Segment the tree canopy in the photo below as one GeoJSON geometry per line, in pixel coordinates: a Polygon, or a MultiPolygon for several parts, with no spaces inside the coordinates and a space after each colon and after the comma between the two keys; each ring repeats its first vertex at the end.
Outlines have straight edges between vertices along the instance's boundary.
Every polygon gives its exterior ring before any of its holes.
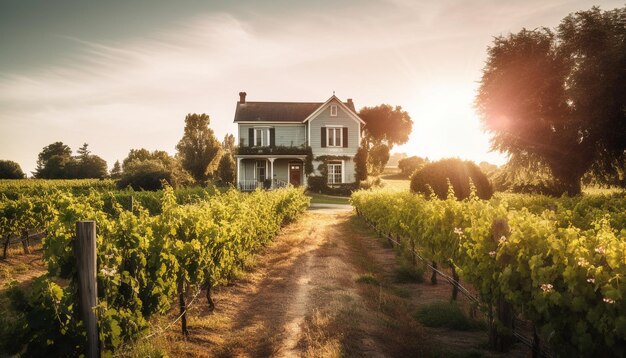
{"type": "Polygon", "coordinates": [[[96,178],[103,178],[108,175],[107,164],[105,160],[96,155],[92,155],[88,148],[88,144],[84,143],[82,147],[77,151],[78,156],[73,157],[71,148],[61,142],[55,142],[43,148],[38,157],[37,166],[34,174],[36,178],[55,179],[73,179],[96,178]]]}
{"type": "Polygon", "coordinates": [[[0,160],[0,179],[20,179],[25,178],[25,175],[21,168],[19,164],[13,161],[7,160],[0,160]]]}
{"type": "Polygon", "coordinates": [[[402,144],[407,142],[412,129],[413,123],[408,113],[399,106],[393,107],[387,104],[382,104],[375,107],[364,107],[359,112],[359,116],[366,124],[363,129],[365,136],[369,141],[376,142],[382,142],[391,147],[396,144],[402,144]]]}
{"type": "Polygon", "coordinates": [[[595,8],[566,16],[555,31],[549,29],[523,30],[518,33],[496,37],[492,46],[488,50],[488,57],[481,81],[476,103],[486,129],[491,132],[493,149],[508,152],[513,158],[538,162],[548,167],[560,191],[572,195],[580,193],[582,176],[589,171],[594,171],[598,177],[613,175],[623,167],[626,156],[626,7],[605,12],[595,8]]]}
{"type": "Polygon", "coordinates": [[[369,173],[375,175],[381,173],[389,159],[391,150],[395,144],[402,144],[407,142],[412,129],[413,123],[408,113],[399,106],[393,107],[387,104],[383,104],[373,107],[364,107],[359,112],[359,116],[366,124],[363,128],[363,134],[364,148],[368,151],[367,160],[367,165],[369,173]]]}
{"type": "Polygon", "coordinates": [[[118,183],[118,187],[123,188],[130,186],[137,190],[157,190],[162,188],[162,180],[166,181],[173,187],[190,184],[192,180],[191,176],[182,167],[179,161],[164,151],[156,150],[152,152],[146,149],[143,148],[139,149],[130,149],[128,156],[122,161],[122,172],[118,183]]]}
{"type": "Polygon", "coordinates": [[[208,114],[188,114],[185,119],[185,127],[183,137],[176,146],[183,168],[187,170],[197,182],[201,182],[205,181],[214,174],[218,167],[222,152],[221,144],[215,136],[213,130],[209,128],[210,120],[208,114]]]}
{"type": "Polygon", "coordinates": [[[55,142],[43,148],[39,155],[38,154],[37,166],[34,173],[33,173],[36,178],[54,179],[67,178],[65,171],[66,164],[72,159],[71,156],[72,152],[70,147],[61,142],[55,142]]]}

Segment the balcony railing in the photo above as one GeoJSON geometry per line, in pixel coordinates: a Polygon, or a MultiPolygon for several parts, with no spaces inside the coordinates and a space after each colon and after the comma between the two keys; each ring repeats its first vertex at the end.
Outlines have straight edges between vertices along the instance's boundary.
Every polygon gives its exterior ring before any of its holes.
{"type": "Polygon", "coordinates": [[[255,180],[240,180],[238,184],[239,190],[244,191],[253,191],[259,188],[272,189],[277,189],[286,187],[290,184],[285,181],[277,179],[273,179],[273,186],[270,186],[269,183],[270,182],[266,183],[255,180]]]}
{"type": "Polygon", "coordinates": [[[269,154],[278,155],[306,155],[310,153],[311,149],[310,147],[300,146],[255,146],[251,147],[247,146],[237,147],[237,154],[240,155],[271,155],[269,154]]]}

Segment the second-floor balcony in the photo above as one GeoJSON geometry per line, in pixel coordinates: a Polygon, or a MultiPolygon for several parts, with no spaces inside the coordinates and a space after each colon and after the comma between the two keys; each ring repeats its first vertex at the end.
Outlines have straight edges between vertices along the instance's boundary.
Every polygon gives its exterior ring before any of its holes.
{"type": "Polygon", "coordinates": [[[237,155],[305,155],[309,154],[311,150],[310,147],[302,146],[241,146],[237,148],[237,155]]]}

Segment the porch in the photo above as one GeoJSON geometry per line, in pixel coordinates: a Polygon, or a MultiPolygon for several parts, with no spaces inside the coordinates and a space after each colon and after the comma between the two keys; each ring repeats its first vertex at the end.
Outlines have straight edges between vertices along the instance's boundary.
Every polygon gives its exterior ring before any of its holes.
{"type": "Polygon", "coordinates": [[[260,155],[236,155],[237,163],[237,187],[243,191],[252,191],[259,188],[271,189],[285,187],[289,185],[298,186],[307,186],[307,179],[305,173],[305,165],[306,155],[260,155]]]}

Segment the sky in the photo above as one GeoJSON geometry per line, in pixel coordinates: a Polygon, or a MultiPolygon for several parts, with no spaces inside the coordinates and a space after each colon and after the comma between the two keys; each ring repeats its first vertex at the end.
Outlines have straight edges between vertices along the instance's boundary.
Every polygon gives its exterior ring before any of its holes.
{"type": "Polygon", "coordinates": [[[341,99],[353,98],[357,109],[384,103],[402,106],[415,122],[408,142],[392,150],[434,159],[450,157],[505,164],[505,154],[489,151],[489,135],[484,132],[472,105],[486,58],[486,51],[495,36],[543,26],[555,27],[566,14],[598,5],[605,10],[623,6],[621,1],[471,0],[412,1],[408,0],[353,1],[97,1],[0,1],[0,159],[17,161],[28,175],[35,169],[38,153],[49,144],[61,140],[75,151],[84,143],[111,166],[117,160],[123,160],[132,148],[160,149],[173,154],[182,134],[187,113],[208,113],[212,127],[220,141],[226,133],[237,133],[233,118],[239,91],[246,91],[248,101],[282,101],[325,102],[334,92],[341,99]]]}

